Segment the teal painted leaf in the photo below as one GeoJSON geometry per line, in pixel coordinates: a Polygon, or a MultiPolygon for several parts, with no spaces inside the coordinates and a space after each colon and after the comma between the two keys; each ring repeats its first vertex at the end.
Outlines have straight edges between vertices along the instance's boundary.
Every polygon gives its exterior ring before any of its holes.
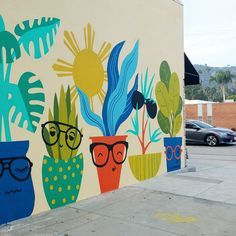
{"type": "Polygon", "coordinates": [[[56,18],[49,18],[43,17],[39,19],[34,19],[32,23],[29,19],[25,21],[20,24],[16,25],[15,30],[15,34],[20,37],[19,42],[21,44],[23,44],[23,46],[27,54],[37,59],[40,58],[48,53],[50,47],[53,45],[54,41],[54,37],[60,24],[60,20],[56,18]],[[31,42],[33,45],[34,52],[32,56],[32,53],[30,50],[30,46],[31,42]],[[41,43],[42,41],[42,47],[40,47],[41,43]]]}
{"type": "Polygon", "coordinates": [[[14,62],[14,60],[19,58],[21,55],[20,47],[18,42],[14,35],[7,31],[4,31],[0,32],[0,63],[2,63],[4,62],[8,64],[14,62]]]}
{"type": "Polygon", "coordinates": [[[152,132],[151,129],[151,125],[149,122],[149,138],[151,142],[155,143],[160,141],[162,139],[159,137],[162,133],[160,130],[160,128],[157,129],[152,132]]]}
{"type": "Polygon", "coordinates": [[[25,122],[27,123],[27,127],[26,127],[28,131],[35,132],[36,130],[36,125],[39,123],[40,119],[40,115],[42,115],[44,110],[44,106],[40,104],[46,101],[45,100],[45,95],[40,91],[44,88],[40,80],[35,80],[31,78],[36,75],[31,72],[25,72],[21,77],[19,81],[18,85],[12,95],[12,106],[15,107],[11,120],[14,124],[16,122],[16,118],[20,115],[20,119],[18,124],[17,125],[22,128],[24,126],[25,122]],[[37,91],[34,90],[36,89],[37,91]]]}
{"type": "Polygon", "coordinates": [[[0,16],[0,32],[4,31],[5,29],[5,24],[3,19],[1,15],[0,16]]]}

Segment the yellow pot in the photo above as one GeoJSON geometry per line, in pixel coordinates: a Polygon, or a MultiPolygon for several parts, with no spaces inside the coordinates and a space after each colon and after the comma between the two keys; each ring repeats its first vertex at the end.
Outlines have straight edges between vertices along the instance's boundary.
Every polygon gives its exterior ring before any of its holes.
{"type": "Polygon", "coordinates": [[[160,167],[162,154],[160,153],[153,153],[151,154],[137,155],[133,156],[129,156],[129,164],[132,172],[134,176],[137,180],[142,181],[156,176],[160,167]]]}

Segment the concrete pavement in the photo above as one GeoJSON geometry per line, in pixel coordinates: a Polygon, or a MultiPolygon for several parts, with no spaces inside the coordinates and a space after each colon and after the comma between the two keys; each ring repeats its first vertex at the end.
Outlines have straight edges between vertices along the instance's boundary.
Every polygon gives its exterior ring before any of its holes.
{"type": "Polygon", "coordinates": [[[0,227],[0,235],[61,235],[65,236],[76,235],[151,235],[166,236],[179,235],[196,236],[200,235],[221,236],[236,236],[236,230],[235,221],[236,213],[236,190],[235,186],[236,176],[236,146],[227,146],[211,148],[203,146],[188,146],[190,158],[187,165],[196,166],[196,172],[178,173],[174,173],[156,178],[128,187],[126,187],[114,192],[108,193],[92,198],[61,208],[0,227]]]}

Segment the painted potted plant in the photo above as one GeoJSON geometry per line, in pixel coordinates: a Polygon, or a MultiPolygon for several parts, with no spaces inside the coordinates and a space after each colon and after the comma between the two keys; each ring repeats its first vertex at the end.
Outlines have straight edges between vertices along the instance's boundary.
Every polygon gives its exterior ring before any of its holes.
{"type": "Polygon", "coordinates": [[[157,118],[158,118],[158,122],[163,133],[167,134],[171,137],[164,137],[164,145],[166,149],[167,170],[168,172],[180,169],[181,167],[182,137],[175,137],[180,131],[182,124],[182,111],[183,103],[182,98],[180,95],[180,87],[178,75],[174,71],[172,74],[169,65],[166,61],[162,61],[160,68],[160,81],[157,83],[155,91],[157,101],[160,109],[159,110],[157,118]]]}
{"type": "Polygon", "coordinates": [[[138,58],[138,43],[137,41],[132,51],[126,56],[121,65],[121,68],[119,72],[118,65],[119,55],[124,44],[122,41],[113,48],[109,57],[107,69],[108,85],[107,91],[105,97],[104,103],[102,107],[102,117],[93,112],[90,106],[88,96],[77,86],[77,91],[79,95],[81,112],[84,119],[88,124],[97,127],[102,132],[103,136],[95,137],[91,137],[92,143],[90,147],[93,162],[97,169],[101,193],[117,189],[119,186],[122,164],[126,159],[128,148],[128,144],[126,141],[127,135],[117,136],[117,132],[121,124],[128,118],[132,111],[132,97],[133,93],[138,87],[138,75],[136,76],[134,84],[131,90],[129,90],[129,84],[134,75],[137,66],[138,58]]]}
{"type": "Polygon", "coordinates": [[[141,91],[134,91],[132,98],[132,105],[135,110],[135,114],[132,120],[133,129],[126,131],[136,136],[141,147],[142,153],[141,155],[137,155],[129,156],[129,164],[132,172],[136,179],[140,181],[156,176],[158,171],[160,167],[161,159],[161,153],[146,153],[149,147],[152,143],[156,143],[160,141],[160,135],[161,133],[160,128],[153,130],[151,126],[151,120],[155,119],[157,112],[157,106],[155,102],[152,97],[153,90],[153,86],[154,74],[149,83],[148,72],[147,68],[145,75],[141,75],[141,91]],[[142,108],[141,120],[140,117],[139,112],[142,108]],[[147,128],[149,132],[147,142],[147,128]]]}
{"type": "Polygon", "coordinates": [[[36,59],[40,58],[47,53],[54,42],[54,38],[61,20],[54,18],[47,18],[43,17],[32,21],[27,20],[21,23],[16,25],[14,30],[15,34],[11,33],[5,29],[5,25],[2,17],[0,14],[0,105],[0,196],[0,202],[1,206],[0,215],[0,224],[28,216],[33,212],[35,198],[33,185],[31,177],[31,168],[33,164],[26,156],[29,146],[29,141],[12,141],[11,128],[10,124],[14,123],[20,128],[24,128],[31,132],[35,132],[41,116],[44,110],[43,102],[45,101],[45,94],[42,92],[43,86],[40,80],[35,79],[35,74],[31,72],[26,72],[21,75],[17,84],[10,82],[13,63],[20,58],[24,49],[26,53],[36,59]],[[40,46],[40,41],[43,44],[40,46]]]}
{"type": "Polygon", "coordinates": [[[83,153],[77,154],[82,140],[82,130],[78,130],[78,116],[76,113],[75,101],[71,101],[70,86],[65,93],[63,86],[61,88],[59,102],[56,93],[54,97],[53,115],[50,108],[49,113],[48,121],[42,125],[42,137],[46,145],[47,151],[49,156],[44,156],[42,168],[43,186],[47,201],[51,209],[67,204],[75,202],[78,196],[81,184],[83,173],[83,153]]]}

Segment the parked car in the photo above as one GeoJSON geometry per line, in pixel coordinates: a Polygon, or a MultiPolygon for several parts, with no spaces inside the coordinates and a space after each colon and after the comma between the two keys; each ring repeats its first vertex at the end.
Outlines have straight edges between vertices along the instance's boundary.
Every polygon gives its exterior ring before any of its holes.
{"type": "Polygon", "coordinates": [[[186,136],[186,143],[206,144],[210,146],[215,146],[221,144],[223,144],[236,143],[236,132],[226,128],[216,127],[213,126],[201,121],[197,120],[186,120],[185,124],[186,136]]]}

